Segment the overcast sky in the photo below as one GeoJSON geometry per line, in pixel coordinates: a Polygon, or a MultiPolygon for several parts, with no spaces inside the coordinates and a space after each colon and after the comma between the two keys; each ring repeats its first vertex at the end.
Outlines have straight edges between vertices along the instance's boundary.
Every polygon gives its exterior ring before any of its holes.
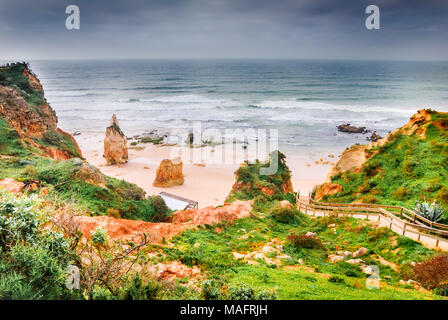
{"type": "Polygon", "coordinates": [[[430,60],[448,60],[448,0],[217,0],[27,0],[0,0],[0,59],[91,59],[114,58],[292,58],[430,60]],[[81,29],[70,31],[65,28],[65,7],[70,4],[78,5],[81,12],[81,29]],[[365,8],[370,4],[378,5],[381,11],[381,30],[367,30],[365,26],[365,8]]]}

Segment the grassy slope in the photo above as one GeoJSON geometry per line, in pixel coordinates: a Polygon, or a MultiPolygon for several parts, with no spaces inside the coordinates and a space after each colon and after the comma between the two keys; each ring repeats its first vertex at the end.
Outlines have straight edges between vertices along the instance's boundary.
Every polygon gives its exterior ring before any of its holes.
{"type": "MultiPolygon", "coordinates": [[[[364,165],[360,174],[348,172],[332,177],[332,182],[341,184],[343,187],[340,193],[330,196],[325,196],[323,201],[338,202],[352,202],[356,200],[373,203],[396,204],[413,207],[415,200],[431,200],[435,199],[448,208],[448,131],[436,127],[432,122],[441,121],[448,121],[448,114],[432,113],[431,123],[427,126],[425,140],[416,135],[409,136],[401,134],[396,134],[384,146],[379,148],[379,152],[369,159],[364,165]]],[[[444,219],[448,223],[448,212],[444,219]]]]}
{"type": "Polygon", "coordinates": [[[386,229],[377,230],[363,224],[361,220],[338,218],[331,219],[325,218],[315,219],[301,215],[295,223],[285,224],[277,222],[267,215],[256,213],[258,217],[253,217],[240,220],[219,233],[212,228],[205,228],[198,231],[187,231],[174,240],[177,250],[167,250],[172,259],[179,259],[187,265],[197,265],[208,272],[210,278],[218,278],[231,285],[246,283],[258,291],[264,289],[275,288],[279,299],[418,299],[437,298],[433,295],[422,293],[399,284],[402,275],[388,266],[383,265],[373,259],[377,253],[389,261],[402,265],[404,273],[410,262],[419,261],[433,254],[432,251],[413,241],[397,235],[386,229]],[[284,252],[292,257],[279,266],[268,265],[260,259],[258,265],[254,266],[234,259],[232,252],[246,253],[261,247],[274,238],[284,241],[291,230],[298,231],[315,231],[324,244],[323,248],[307,249],[303,248],[298,250],[289,245],[284,246],[284,252]],[[327,261],[327,255],[338,250],[355,250],[362,245],[371,250],[371,257],[362,257],[367,264],[379,265],[383,285],[381,290],[370,290],[365,288],[366,276],[358,267],[345,263],[334,264],[327,261]],[[342,277],[346,284],[332,283],[321,274],[342,277]],[[313,273],[298,264],[299,259],[303,260],[307,267],[314,268],[313,273]],[[242,229],[248,230],[249,238],[241,241],[241,236],[245,234],[242,229]],[[336,234],[326,225],[336,223],[336,234]],[[391,280],[385,280],[383,276],[390,276],[391,280]],[[201,243],[197,248],[193,245],[197,243],[201,243]]]}
{"type": "MultiPolygon", "coordinates": [[[[352,218],[312,218],[296,212],[297,217],[289,223],[279,223],[270,214],[285,196],[279,195],[269,196],[251,189],[249,193],[232,191],[230,199],[255,199],[252,217],[240,220],[231,225],[224,222],[217,227],[224,227],[220,233],[215,230],[215,226],[209,226],[200,230],[185,232],[173,240],[176,247],[165,249],[168,259],[179,260],[188,265],[198,265],[203,271],[207,271],[209,278],[219,279],[229,286],[244,283],[251,285],[256,291],[275,287],[279,299],[417,299],[438,298],[433,295],[416,291],[412,287],[399,284],[399,280],[403,278],[409,270],[411,261],[421,261],[435,253],[414,241],[400,236],[385,228],[377,229],[367,225],[364,221],[352,218]],[[302,232],[315,231],[324,245],[320,248],[307,249],[303,248],[297,249],[284,242],[283,253],[292,257],[276,267],[261,260],[258,265],[251,265],[233,258],[233,252],[246,253],[259,249],[275,238],[283,242],[291,231],[302,232]],[[341,250],[354,251],[360,247],[364,247],[370,250],[369,256],[362,257],[367,264],[379,266],[383,285],[381,290],[366,290],[366,276],[358,267],[342,262],[335,264],[328,262],[328,255],[341,250]],[[377,255],[400,266],[398,272],[376,261],[377,255]],[[344,278],[345,284],[329,282],[328,276],[338,276],[344,278]],[[299,258],[305,262],[306,267],[299,265],[299,258]],[[329,225],[335,224],[335,233],[329,225]],[[240,238],[247,233],[247,239],[240,238]],[[386,281],[384,276],[391,276],[386,281]],[[313,268],[313,272],[306,268],[313,268]]],[[[257,174],[260,162],[243,168],[251,175],[239,175],[239,180],[246,176],[248,181],[257,181],[261,178],[257,174]]],[[[275,181],[280,182],[273,177],[264,177],[263,181],[275,181]]],[[[287,171],[287,166],[283,163],[280,170],[287,171]]]]}

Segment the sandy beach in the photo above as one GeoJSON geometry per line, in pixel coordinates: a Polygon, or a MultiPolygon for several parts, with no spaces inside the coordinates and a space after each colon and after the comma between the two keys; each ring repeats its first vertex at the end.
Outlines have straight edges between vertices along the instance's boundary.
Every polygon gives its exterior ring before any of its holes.
{"type": "MultiPolygon", "coordinates": [[[[146,191],[148,195],[157,194],[163,191],[194,200],[199,201],[199,207],[222,205],[233,185],[235,180],[234,173],[245,158],[254,159],[240,146],[234,146],[233,159],[223,159],[224,155],[229,153],[228,149],[219,146],[213,147],[190,148],[186,147],[146,144],[139,144],[133,147],[128,140],[129,156],[129,162],[120,166],[114,165],[107,165],[103,153],[104,134],[99,132],[83,132],[75,137],[87,161],[98,167],[104,174],[134,183],[146,191]],[[163,159],[172,159],[179,155],[183,162],[183,171],[185,179],[184,185],[167,188],[161,188],[152,186],[158,166],[163,159]]],[[[287,164],[292,172],[292,182],[295,192],[307,193],[316,185],[322,183],[330,167],[328,162],[335,161],[335,159],[324,157],[317,158],[310,155],[301,155],[285,153],[287,157],[287,164]]]]}

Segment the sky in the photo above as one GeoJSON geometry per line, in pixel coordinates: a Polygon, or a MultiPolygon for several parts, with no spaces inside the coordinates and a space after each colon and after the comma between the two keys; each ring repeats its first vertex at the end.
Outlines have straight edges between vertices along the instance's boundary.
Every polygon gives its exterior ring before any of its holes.
{"type": "Polygon", "coordinates": [[[54,0],[0,0],[0,59],[28,60],[37,59],[207,59],[224,58],[232,59],[249,58],[284,59],[356,59],[401,60],[448,60],[448,0],[270,0],[54,0]],[[72,4],[80,7],[80,30],[69,30],[65,29],[66,7],[72,4]],[[380,8],[380,30],[368,30],[365,26],[366,15],[365,10],[372,3],[380,8]]]}

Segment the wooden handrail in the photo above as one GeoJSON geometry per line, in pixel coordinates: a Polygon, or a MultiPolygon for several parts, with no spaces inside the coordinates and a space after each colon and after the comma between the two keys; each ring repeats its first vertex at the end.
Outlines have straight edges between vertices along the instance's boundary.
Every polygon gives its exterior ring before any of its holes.
{"type": "Polygon", "coordinates": [[[312,198],[310,193],[309,195],[310,201],[319,205],[329,206],[344,207],[354,207],[352,206],[371,208],[376,208],[391,209],[400,210],[401,214],[404,211],[411,215],[414,223],[419,220],[425,223],[430,226],[442,229],[448,229],[448,225],[430,221],[430,220],[425,218],[406,208],[401,206],[384,205],[374,204],[369,204],[347,203],[329,203],[317,201],[312,198]]]}

